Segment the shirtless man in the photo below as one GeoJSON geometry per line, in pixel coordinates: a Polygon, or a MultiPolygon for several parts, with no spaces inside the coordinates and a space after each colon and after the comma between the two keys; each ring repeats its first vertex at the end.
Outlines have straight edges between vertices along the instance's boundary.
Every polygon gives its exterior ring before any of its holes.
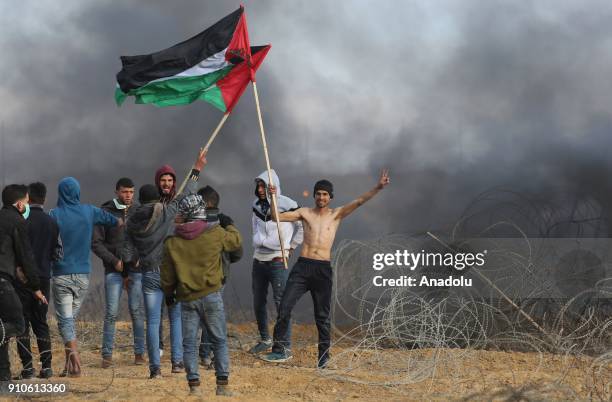
{"type": "MultiPolygon", "coordinates": [[[[292,358],[290,337],[288,332],[292,310],[303,294],[310,290],[313,301],[315,320],[319,334],[318,351],[318,368],[325,368],[329,359],[329,351],[331,339],[330,316],[332,287],[331,250],[340,221],[373,197],[390,182],[388,169],[384,169],[375,187],[348,204],[337,208],[330,208],[329,204],[333,196],[333,184],[326,180],[319,180],[314,187],[315,208],[300,208],[279,214],[280,221],[289,222],[302,221],[304,230],[304,239],[300,256],[290,273],[282,298],[273,337],[274,341],[272,352],[261,358],[267,362],[284,362],[292,358]]],[[[270,184],[270,192],[275,194],[276,188],[270,184]]],[[[276,221],[275,208],[272,208],[272,217],[276,221]]]]}

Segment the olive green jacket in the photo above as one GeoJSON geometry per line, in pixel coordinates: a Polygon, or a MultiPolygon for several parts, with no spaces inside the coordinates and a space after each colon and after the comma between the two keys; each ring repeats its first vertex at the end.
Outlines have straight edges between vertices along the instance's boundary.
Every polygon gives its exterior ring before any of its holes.
{"type": "Polygon", "coordinates": [[[239,232],[234,225],[228,225],[225,229],[217,224],[205,230],[198,236],[190,240],[178,236],[168,237],[165,242],[161,268],[161,285],[166,297],[175,294],[177,301],[192,301],[219,290],[222,285],[223,274],[222,263],[222,253],[238,251],[241,247],[242,240],[239,232]]]}

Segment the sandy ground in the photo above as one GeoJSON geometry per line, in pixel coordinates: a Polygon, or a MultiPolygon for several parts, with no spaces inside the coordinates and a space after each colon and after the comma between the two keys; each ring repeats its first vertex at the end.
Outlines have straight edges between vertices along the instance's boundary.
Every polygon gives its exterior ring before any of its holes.
{"type": "MultiPolygon", "coordinates": [[[[102,370],[99,346],[102,331],[99,324],[78,323],[82,342],[83,377],[74,379],[53,378],[54,382],[66,382],[70,392],[66,395],[43,395],[39,400],[131,400],[162,401],[176,400],[277,401],[305,400],[320,401],[357,400],[385,401],[426,400],[612,400],[612,362],[598,363],[589,358],[578,358],[531,353],[453,349],[408,351],[394,349],[355,351],[350,344],[336,345],[333,350],[336,361],[330,370],[315,370],[316,352],[316,334],[314,326],[298,325],[294,327],[294,358],[289,362],[277,365],[264,362],[246,352],[252,343],[255,326],[251,324],[229,327],[231,350],[231,388],[235,397],[215,397],[214,371],[201,368],[202,380],[200,397],[189,396],[185,374],[171,374],[169,353],[164,354],[162,361],[162,379],[148,380],[148,366],[134,366],[130,332],[128,323],[118,323],[117,350],[114,356],[115,367],[102,370]],[[440,362],[421,380],[414,382],[415,371],[427,366],[434,356],[440,362]]],[[[59,374],[63,364],[61,343],[54,335],[54,371],[59,374]]],[[[21,367],[12,345],[13,370],[16,374],[21,367]]]]}

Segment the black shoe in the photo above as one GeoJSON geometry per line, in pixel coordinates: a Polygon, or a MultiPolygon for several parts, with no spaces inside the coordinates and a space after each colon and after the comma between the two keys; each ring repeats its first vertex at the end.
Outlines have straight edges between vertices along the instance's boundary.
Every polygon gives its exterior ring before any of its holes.
{"type": "Polygon", "coordinates": [[[45,379],[51,378],[53,376],[53,372],[51,368],[44,368],[42,369],[41,369],[38,375],[38,378],[45,379]]]}
{"type": "Polygon", "coordinates": [[[155,368],[150,371],[150,377],[148,378],[153,379],[162,378],[161,369],[159,368],[155,368]]]}
{"type": "Polygon", "coordinates": [[[13,388],[8,386],[15,383],[11,380],[10,376],[6,377],[2,376],[4,377],[0,377],[0,395],[6,395],[10,394],[13,390],[13,388]]]}
{"type": "Polygon", "coordinates": [[[330,357],[331,356],[327,355],[323,357],[320,357],[317,363],[318,370],[319,369],[327,369],[328,367],[330,357]]]}
{"type": "Polygon", "coordinates": [[[183,362],[178,362],[174,363],[173,361],[172,365],[172,369],[171,372],[174,373],[182,373],[184,370],[184,366],[183,362]]]}
{"type": "Polygon", "coordinates": [[[34,378],[34,369],[32,368],[28,369],[23,369],[19,375],[13,378],[15,380],[28,380],[34,378]]]}

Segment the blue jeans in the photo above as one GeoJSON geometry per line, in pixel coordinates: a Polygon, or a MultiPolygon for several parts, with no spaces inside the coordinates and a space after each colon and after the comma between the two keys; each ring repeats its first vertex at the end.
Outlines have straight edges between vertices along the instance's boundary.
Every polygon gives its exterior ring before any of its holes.
{"type": "MultiPolygon", "coordinates": [[[[121,294],[123,290],[123,278],[121,274],[117,272],[115,273],[109,273],[105,275],[105,297],[106,307],[104,323],[102,346],[102,357],[112,357],[115,331],[115,324],[118,313],[121,294]]],[[[145,342],[144,327],[144,312],[142,290],[142,273],[134,272],[129,272],[128,276],[129,280],[128,290],[127,288],[129,310],[131,314],[134,343],[134,354],[143,354],[145,342]]]]}
{"type": "MultiPolygon", "coordinates": [[[[164,299],[164,295],[161,287],[160,272],[144,272],[142,278],[142,287],[146,317],[146,339],[150,370],[160,367],[159,340],[160,342],[159,329],[161,318],[161,310],[164,299]]],[[[179,362],[183,359],[181,318],[181,305],[178,303],[168,309],[170,320],[171,346],[171,358],[173,362],[179,362]]]]}
{"type": "Polygon", "coordinates": [[[74,323],[87,292],[89,285],[89,274],[70,274],[54,276],[52,280],[52,289],[53,299],[59,331],[65,344],[76,339],[74,323]]]}
{"type": "MultiPolygon", "coordinates": [[[[278,313],[280,304],[282,298],[289,273],[287,269],[285,269],[282,261],[269,261],[263,262],[254,258],[252,272],[252,285],[254,310],[260,336],[262,340],[270,340],[270,336],[268,327],[267,306],[268,285],[272,286],[273,298],[276,312],[278,313]]],[[[289,338],[291,335],[291,329],[289,325],[289,338]]]]}
{"type": "MultiPolygon", "coordinates": [[[[210,358],[211,353],[212,349],[212,345],[205,326],[204,326],[201,321],[200,326],[202,330],[199,349],[199,355],[200,359],[210,358]]],[[[218,291],[223,295],[224,286],[218,291]]]]}
{"type": "Polygon", "coordinates": [[[210,337],[209,337],[207,332],[206,327],[201,324],[202,331],[201,336],[199,350],[199,355],[200,359],[205,359],[210,357],[212,349],[212,345],[210,341],[210,337]]]}
{"type": "Polygon", "coordinates": [[[187,380],[199,380],[198,349],[198,330],[201,324],[206,329],[215,358],[214,362],[216,377],[229,377],[229,355],[227,343],[227,335],[226,324],[223,300],[221,292],[217,291],[201,298],[188,302],[182,302],[182,326],[183,334],[184,362],[187,380]]]}
{"type": "Polygon", "coordinates": [[[183,361],[183,349],[182,316],[182,303],[177,303],[167,308],[169,317],[170,327],[171,353],[171,361],[174,363],[179,363],[183,361]]]}

